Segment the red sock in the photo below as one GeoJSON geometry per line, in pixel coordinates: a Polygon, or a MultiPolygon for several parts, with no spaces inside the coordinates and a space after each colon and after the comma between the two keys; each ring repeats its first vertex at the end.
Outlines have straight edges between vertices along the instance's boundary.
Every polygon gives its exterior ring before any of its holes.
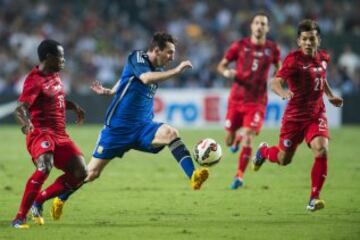
{"type": "Polygon", "coordinates": [[[270,161],[275,163],[279,163],[278,158],[278,154],[280,150],[278,146],[273,146],[271,147],[264,147],[259,151],[261,151],[261,155],[263,156],[270,161]]]}
{"type": "Polygon", "coordinates": [[[311,189],[311,198],[315,198],[318,199],[320,194],[320,192],[325,181],[327,174],[327,156],[319,156],[321,157],[316,157],[312,168],[311,175],[312,188],[311,189]]]}
{"type": "Polygon", "coordinates": [[[38,194],[35,200],[37,204],[42,204],[47,200],[55,197],[63,193],[72,189],[75,189],[80,185],[81,181],[80,181],[76,178],[70,174],[66,173],[67,174],[62,175],[55,180],[54,183],[49,186],[44,190],[38,194]]]}
{"type": "Polygon", "coordinates": [[[22,200],[20,206],[19,210],[16,216],[17,219],[22,219],[26,218],[26,216],[35,198],[38,194],[43,184],[47,178],[49,173],[45,173],[39,170],[36,170],[33,174],[28,180],[25,188],[22,200]]]}
{"type": "Polygon", "coordinates": [[[243,174],[245,171],[252,153],[252,149],[253,148],[244,146],[243,148],[242,146],[241,154],[240,152],[238,163],[238,168],[237,177],[242,178],[243,178],[243,174]]]}

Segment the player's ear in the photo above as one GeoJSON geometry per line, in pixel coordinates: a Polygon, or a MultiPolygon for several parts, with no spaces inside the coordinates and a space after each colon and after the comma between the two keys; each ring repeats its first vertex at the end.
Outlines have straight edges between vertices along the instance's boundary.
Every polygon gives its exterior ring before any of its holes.
{"type": "Polygon", "coordinates": [[[300,37],[297,38],[297,43],[298,47],[301,47],[300,42],[300,37]]]}
{"type": "Polygon", "coordinates": [[[321,44],[321,37],[318,33],[317,37],[318,39],[318,46],[322,45],[321,44]]]}
{"type": "Polygon", "coordinates": [[[154,49],[154,51],[156,55],[159,54],[160,50],[159,46],[156,46],[154,49]]]}

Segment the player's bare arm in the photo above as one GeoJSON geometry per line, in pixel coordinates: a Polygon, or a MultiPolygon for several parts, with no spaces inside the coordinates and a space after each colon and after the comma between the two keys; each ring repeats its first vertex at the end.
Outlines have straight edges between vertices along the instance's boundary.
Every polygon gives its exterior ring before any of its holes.
{"type": "Polygon", "coordinates": [[[279,61],[275,64],[274,65],[274,69],[275,67],[273,74],[271,75],[275,78],[276,75],[278,71],[281,67],[282,63],[281,65],[281,61],[279,61]]]}
{"type": "Polygon", "coordinates": [[[72,101],[68,100],[66,100],[66,109],[68,110],[72,110],[76,113],[77,117],[77,119],[76,123],[80,125],[83,124],[85,117],[85,112],[79,105],[72,101]]]}
{"type": "Polygon", "coordinates": [[[285,81],[281,78],[277,77],[276,78],[275,77],[271,83],[271,88],[273,92],[279,96],[284,100],[290,100],[294,95],[294,93],[289,90],[284,89],[284,87],[283,86],[285,81]]]}
{"type": "Polygon", "coordinates": [[[145,84],[150,84],[165,81],[172,77],[176,76],[182,73],[188,69],[190,69],[193,67],[190,61],[188,60],[184,61],[182,61],[177,67],[170,69],[166,71],[160,72],[147,72],[140,75],[140,80],[145,84]]]}
{"type": "Polygon", "coordinates": [[[30,115],[29,112],[29,104],[27,103],[19,102],[19,103],[16,109],[15,110],[16,119],[18,120],[22,127],[21,126],[21,131],[25,134],[27,134],[33,131],[34,127],[31,121],[30,115]]]}
{"type": "Polygon", "coordinates": [[[114,95],[119,84],[119,81],[117,81],[115,85],[110,89],[111,88],[106,88],[102,86],[102,84],[98,81],[93,81],[90,87],[93,91],[99,95],[113,96],[114,95]]]}
{"type": "Polygon", "coordinates": [[[341,97],[334,95],[328,83],[327,78],[324,83],[324,90],[330,103],[336,107],[342,107],[343,103],[343,99],[341,97]]]}
{"type": "Polygon", "coordinates": [[[228,66],[230,62],[225,58],[223,58],[220,62],[217,67],[217,71],[224,77],[228,79],[233,80],[235,78],[236,74],[236,70],[234,69],[228,68],[228,66]]]}

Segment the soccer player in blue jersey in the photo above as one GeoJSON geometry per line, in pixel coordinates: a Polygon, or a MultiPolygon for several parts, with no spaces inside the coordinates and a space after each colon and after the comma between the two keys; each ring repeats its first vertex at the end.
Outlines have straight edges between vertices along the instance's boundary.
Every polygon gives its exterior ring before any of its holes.
{"type": "MultiPolygon", "coordinates": [[[[186,70],[192,68],[191,61],[183,61],[174,68],[165,71],[163,68],[175,59],[175,40],[170,34],[164,33],[155,33],[150,44],[148,51],[134,51],[129,55],[121,76],[119,80],[112,89],[105,88],[99,83],[92,84],[92,88],[98,95],[114,95],[113,99],[106,112],[104,127],[101,131],[93,153],[93,156],[88,165],[88,175],[84,182],[89,182],[99,177],[102,171],[113,158],[118,157],[122,158],[125,152],[134,149],[151,153],[158,153],[166,146],[168,146],[172,154],[179,164],[186,175],[191,180],[191,185],[194,190],[198,190],[208,177],[209,173],[207,168],[203,168],[195,170],[189,151],[181,139],[177,130],[168,124],[153,121],[154,114],[153,109],[154,96],[158,87],[158,83],[165,81],[182,73],[186,70]]],[[[62,207],[69,194],[65,194],[54,199],[52,209],[52,215],[54,220],[59,219],[62,213],[62,207]]]]}

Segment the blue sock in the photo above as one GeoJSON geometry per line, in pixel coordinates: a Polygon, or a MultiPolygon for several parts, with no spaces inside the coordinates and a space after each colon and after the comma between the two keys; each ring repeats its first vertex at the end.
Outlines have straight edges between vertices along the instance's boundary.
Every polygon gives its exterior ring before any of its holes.
{"type": "Polygon", "coordinates": [[[83,182],[81,185],[74,189],[69,190],[66,192],[62,194],[58,195],[58,198],[62,200],[63,201],[65,201],[74,193],[87,182],[83,182]]]}
{"type": "Polygon", "coordinates": [[[189,151],[184,144],[180,138],[176,138],[176,139],[172,141],[169,145],[169,148],[172,154],[180,165],[185,173],[190,179],[192,175],[194,170],[194,165],[189,151]]]}
{"type": "Polygon", "coordinates": [[[73,191],[69,191],[67,192],[66,192],[58,196],[58,199],[59,197],[62,201],[66,201],[70,196],[71,195],[73,195],[71,194],[75,192],[73,191]]]}

